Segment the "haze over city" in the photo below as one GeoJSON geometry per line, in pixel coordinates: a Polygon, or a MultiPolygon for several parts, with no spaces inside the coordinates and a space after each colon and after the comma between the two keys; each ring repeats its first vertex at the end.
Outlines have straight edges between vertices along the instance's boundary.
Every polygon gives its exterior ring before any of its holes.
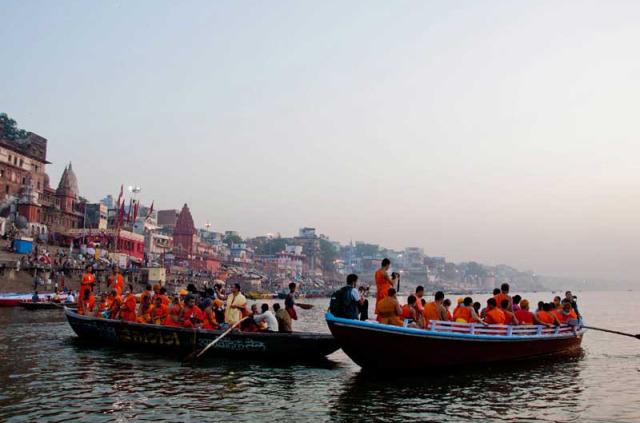
{"type": "Polygon", "coordinates": [[[640,208],[640,136],[637,121],[640,62],[637,52],[639,3],[606,2],[356,2],[198,2],[140,1],[134,2],[4,1],[1,31],[3,64],[0,68],[0,110],[18,121],[20,127],[49,139],[50,180],[58,181],[68,159],[72,161],[83,196],[95,201],[132,183],[142,187],[141,200],[158,208],[179,208],[187,201],[199,228],[208,220],[214,230],[237,230],[245,237],[271,233],[294,234],[299,227],[312,226],[336,241],[362,240],[391,248],[424,247],[427,255],[446,256],[448,260],[510,265],[552,275],[635,280],[640,208]]]}

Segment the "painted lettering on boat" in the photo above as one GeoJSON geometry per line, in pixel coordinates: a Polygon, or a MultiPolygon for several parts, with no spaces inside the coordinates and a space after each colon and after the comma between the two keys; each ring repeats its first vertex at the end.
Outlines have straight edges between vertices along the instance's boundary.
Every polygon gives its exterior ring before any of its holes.
{"type": "MultiPolygon", "coordinates": [[[[216,349],[241,352],[262,352],[266,351],[266,345],[262,342],[251,339],[222,339],[211,348],[216,349]]],[[[200,348],[206,347],[211,341],[211,339],[199,339],[198,344],[200,348]]]]}
{"type": "Polygon", "coordinates": [[[180,344],[178,334],[175,332],[153,331],[149,332],[141,332],[127,328],[122,328],[117,335],[119,341],[126,342],[142,343],[145,344],[154,345],[179,346],[180,344]]]}

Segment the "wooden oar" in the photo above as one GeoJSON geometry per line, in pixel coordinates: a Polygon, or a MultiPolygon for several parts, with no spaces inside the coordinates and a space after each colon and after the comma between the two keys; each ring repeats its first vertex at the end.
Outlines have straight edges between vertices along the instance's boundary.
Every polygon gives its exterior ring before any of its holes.
{"type": "Polygon", "coordinates": [[[313,304],[299,303],[295,303],[295,306],[297,306],[305,310],[307,310],[313,308],[314,306],[313,304]]]}
{"type": "MultiPolygon", "coordinates": [[[[632,337],[638,339],[640,339],[640,334],[632,334],[606,329],[583,325],[581,326],[587,329],[599,331],[616,334],[624,336],[632,337]]],[[[567,323],[572,326],[576,326],[579,322],[575,319],[570,319],[567,323]]]]}
{"type": "Polygon", "coordinates": [[[242,319],[234,324],[218,337],[215,339],[203,349],[199,351],[195,351],[187,356],[184,361],[190,360],[194,360],[198,358],[205,353],[208,349],[214,345],[226,336],[242,322],[252,316],[247,316],[242,319]]]}

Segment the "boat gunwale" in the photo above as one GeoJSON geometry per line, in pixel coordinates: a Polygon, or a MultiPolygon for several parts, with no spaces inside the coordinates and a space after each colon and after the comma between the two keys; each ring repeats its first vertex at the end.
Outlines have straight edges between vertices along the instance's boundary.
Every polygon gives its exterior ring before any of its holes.
{"type": "MultiPolygon", "coordinates": [[[[336,317],[327,312],[325,316],[327,323],[332,323],[338,326],[354,328],[370,331],[383,332],[415,337],[428,338],[433,338],[466,341],[489,341],[501,343],[506,343],[524,341],[555,340],[568,339],[582,336],[588,330],[582,326],[578,331],[572,332],[532,335],[473,334],[438,331],[387,325],[376,322],[370,322],[336,317]]],[[[500,325],[506,328],[509,325],[500,325]]]]}

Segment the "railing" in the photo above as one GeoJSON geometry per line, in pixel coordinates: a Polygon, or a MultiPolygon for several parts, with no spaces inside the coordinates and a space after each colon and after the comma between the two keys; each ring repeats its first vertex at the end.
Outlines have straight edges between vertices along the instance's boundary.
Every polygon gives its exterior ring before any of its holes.
{"type": "Polygon", "coordinates": [[[519,336],[564,335],[574,334],[581,326],[576,327],[567,325],[555,326],[550,327],[539,325],[490,325],[486,326],[476,323],[463,323],[444,321],[429,321],[428,331],[444,332],[460,334],[481,335],[519,336]]]}

